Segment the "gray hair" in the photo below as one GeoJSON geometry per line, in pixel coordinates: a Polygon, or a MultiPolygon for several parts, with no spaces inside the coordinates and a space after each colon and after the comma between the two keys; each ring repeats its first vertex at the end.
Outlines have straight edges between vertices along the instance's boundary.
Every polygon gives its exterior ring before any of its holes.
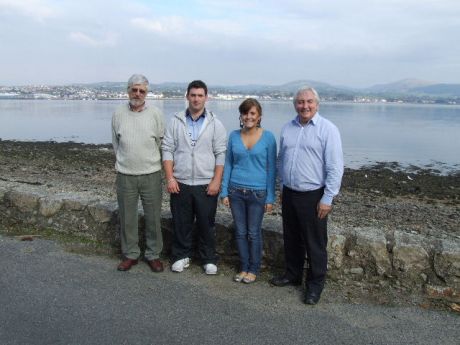
{"type": "Polygon", "coordinates": [[[149,83],[148,79],[144,76],[140,74],[134,74],[129,78],[128,83],[128,91],[133,85],[140,84],[144,84],[148,89],[149,83]]]}
{"type": "Polygon", "coordinates": [[[314,96],[317,103],[318,105],[320,102],[320,98],[317,91],[312,87],[308,86],[304,86],[300,88],[299,88],[294,97],[293,100],[294,106],[296,103],[297,98],[301,95],[299,94],[301,94],[309,91],[313,93],[314,96]]]}

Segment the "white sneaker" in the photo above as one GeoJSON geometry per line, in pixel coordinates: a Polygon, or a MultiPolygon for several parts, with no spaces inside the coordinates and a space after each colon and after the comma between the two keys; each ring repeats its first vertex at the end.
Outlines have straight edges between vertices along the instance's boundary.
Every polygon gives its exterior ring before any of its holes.
{"type": "Polygon", "coordinates": [[[188,258],[183,258],[185,259],[176,260],[178,261],[174,262],[171,268],[172,271],[175,272],[181,272],[185,269],[183,268],[188,268],[190,264],[190,259],[188,258]]]}
{"type": "Polygon", "coordinates": [[[217,274],[217,266],[215,264],[209,263],[203,266],[204,269],[206,274],[209,275],[213,275],[217,274]]]}

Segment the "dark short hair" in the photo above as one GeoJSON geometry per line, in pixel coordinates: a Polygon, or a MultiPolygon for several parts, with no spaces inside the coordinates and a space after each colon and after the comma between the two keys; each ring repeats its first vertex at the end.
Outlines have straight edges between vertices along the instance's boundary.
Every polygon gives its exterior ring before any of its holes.
{"type": "Polygon", "coordinates": [[[206,96],[208,92],[207,86],[203,81],[199,80],[195,80],[191,82],[190,82],[187,88],[187,96],[192,88],[201,89],[199,88],[204,89],[205,93],[206,96]]]}
{"type": "Polygon", "coordinates": [[[240,114],[247,114],[250,110],[252,107],[256,107],[257,110],[260,116],[262,116],[262,108],[260,104],[256,99],[252,98],[247,98],[240,104],[239,109],[240,114]]]}

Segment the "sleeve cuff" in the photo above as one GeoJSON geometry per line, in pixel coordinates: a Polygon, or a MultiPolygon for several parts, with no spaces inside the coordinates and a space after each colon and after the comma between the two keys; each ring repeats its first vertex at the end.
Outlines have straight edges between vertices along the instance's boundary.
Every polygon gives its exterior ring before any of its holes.
{"type": "Polygon", "coordinates": [[[333,197],[332,196],[324,195],[323,196],[320,201],[320,203],[327,205],[331,205],[333,200],[333,197]]]}
{"type": "Polygon", "coordinates": [[[173,161],[174,159],[173,154],[170,152],[166,151],[162,151],[162,161],[168,161],[166,160],[173,161]]]}

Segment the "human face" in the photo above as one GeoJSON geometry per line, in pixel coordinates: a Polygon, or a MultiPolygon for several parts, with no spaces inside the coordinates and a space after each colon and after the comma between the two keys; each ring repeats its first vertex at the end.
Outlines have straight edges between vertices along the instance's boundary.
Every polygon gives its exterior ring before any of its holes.
{"type": "Polygon", "coordinates": [[[243,114],[240,115],[240,118],[243,124],[243,128],[248,130],[253,128],[257,128],[258,124],[260,123],[261,117],[256,107],[254,106],[252,107],[251,107],[247,113],[243,114]]]}
{"type": "Polygon", "coordinates": [[[131,106],[135,107],[139,107],[143,105],[145,103],[145,99],[147,92],[147,88],[145,84],[135,84],[131,86],[132,87],[128,90],[128,94],[130,101],[131,106]]]}
{"type": "Polygon", "coordinates": [[[300,123],[305,124],[310,121],[319,109],[319,106],[312,91],[306,91],[299,94],[296,99],[295,104],[295,108],[299,116],[300,123]]]}
{"type": "Polygon", "coordinates": [[[203,111],[205,107],[205,104],[208,98],[209,97],[205,94],[205,90],[202,88],[191,88],[189,92],[186,97],[188,101],[188,108],[191,114],[194,115],[200,115],[203,111]]]}

